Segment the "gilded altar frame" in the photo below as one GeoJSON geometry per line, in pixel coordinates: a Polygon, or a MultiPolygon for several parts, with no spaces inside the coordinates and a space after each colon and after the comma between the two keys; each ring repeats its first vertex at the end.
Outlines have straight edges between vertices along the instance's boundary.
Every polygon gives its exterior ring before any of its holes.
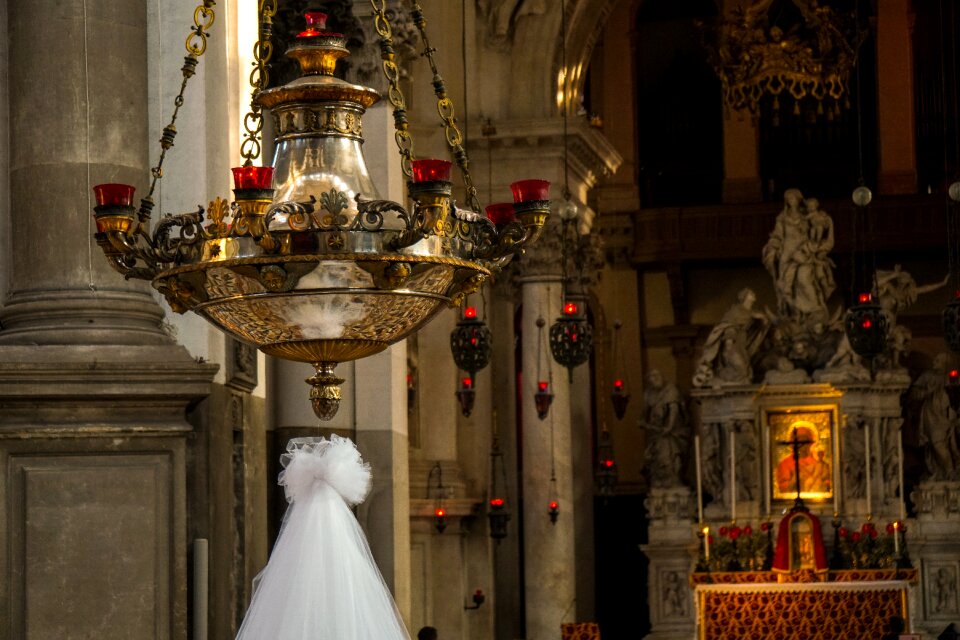
{"type": "Polygon", "coordinates": [[[771,513],[773,504],[781,505],[794,502],[796,496],[793,453],[791,446],[783,443],[791,439],[795,428],[800,439],[811,440],[801,448],[800,473],[802,486],[800,496],[806,503],[821,504],[832,502],[838,508],[841,473],[840,393],[827,393],[814,398],[803,399],[793,396],[790,403],[778,402],[776,398],[765,398],[758,408],[758,418],[763,440],[763,464],[764,492],[767,513],[771,513]]]}

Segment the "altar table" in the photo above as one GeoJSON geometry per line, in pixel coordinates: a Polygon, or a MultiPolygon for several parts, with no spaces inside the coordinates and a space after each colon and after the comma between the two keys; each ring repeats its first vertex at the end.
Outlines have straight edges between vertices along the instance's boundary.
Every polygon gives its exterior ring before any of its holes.
{"type": "Polygon", "coordinates": [[[917,582],[917,570],[910,569],[898,571],[836,571],[829,574],[798,576],[798,581],[789,581],[789,577],[768,572],[741,572],[722,574],[694,574],[691,578],[696,596],[698,635],[699,640],[873,640],[880,638],[888,631],[887,624],[891,617],[898,616],[909,622],[907,603],[909,586],[917,582]]]}

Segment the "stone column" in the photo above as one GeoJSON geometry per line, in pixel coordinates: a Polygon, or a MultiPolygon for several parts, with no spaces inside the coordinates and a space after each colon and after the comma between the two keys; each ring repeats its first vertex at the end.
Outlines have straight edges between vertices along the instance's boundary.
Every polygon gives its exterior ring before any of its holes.
{"type": "Polygon", "coordinates": [[[104,0],[91,0],[85,3],[54,4],[43,1],[18,3],[9,20],[10,152],[11,234],[13,242],[7,297],[0,315],[0,344],[160,344],[167,341],[160,329],[162,314],[144,282],[126,281],[108,266],[93,238],[93,185],[105,182],[123,182],[136,185],[141,192],[148,184],[147,80],[146,71],[146,12],[144,4],[135,2],[118,7],[104,0]],[[50,25],[50,36],[37,41],[37,28],[50,25]]]}
{"type": "Polygon", "coordinates": [[[522,364],[521,391],[523,486],[523,512],[525,571],[526,637],[530,640],[545,640],[556,637],[560,623],[577,621],[575,558],[575,512],[571,442],[570,389],[566,371],[552,360],[547,339],[550,326],[561,308],[561,291],[559,231],[551,222],[537,244],[523,257],[520,277],[522,301],[522,364]],[[538,355],[541,374],[546,380],[548,370],[552,371],[553,402],[546,418],[542,420],[538,417],[534,399],[538,381],[538,355]],[[548,513],[548,502],[558,500],[560,507],[560,516],[555,524],[551,523],[548,513]],[[541,339],[536,322],[541,316],[546,322],[541,339]],[[556,482],[551,482],[551,461],[555,467],[556,482]]]}
{"type": "Polygon", "coordinates": [[[2,253],[9,282],[0,315],[0,472],[8,480],[0,489],[0,569],[0,601],[17,603],[0,624],[0,637],[30,640],[53,637],[187,638],[188,548],[187,473],[189,424],[184,420],[187,406],[207,395],[217,366],[198,364],[160,330],[162,311],[143,282],[126,281],[110,268],[92,239],[93,184],[124,181],[144,190],[149,176],[147,114],[147,10],[144,3],[130,2],[120,6],[106,0],[62,3],[40,1],[12,3],[7,26],[10,157],[9,252],[2,253]]]}
{"type": "Polygon", "coordinates": [[[913,62],[911,33],[913,20],[910,0],[881,0],[878,7],[877,28],[878,117],[880,146],[878,187],[881,194],[901,194],[916,193],[917,187],[915,140],[915,130],[913,126],[902,126],[914,120],[913,62]]]}

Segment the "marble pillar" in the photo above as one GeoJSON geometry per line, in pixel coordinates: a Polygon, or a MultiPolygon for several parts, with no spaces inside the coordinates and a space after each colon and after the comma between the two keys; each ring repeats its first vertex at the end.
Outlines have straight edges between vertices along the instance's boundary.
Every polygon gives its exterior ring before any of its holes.
{"type": "Polygon", "coordinates": [[[560,623],[577,621],[575,556],[575,537],[576,517],[574,500],[570,408],[570,388],[566,370],[554,362],[550,353],[547,338],[550,326],[561,308],[561,280],[553,238],[559,236],[558,230],[549,226],[539,243],[524,256],[520,280],[522,300],[522,383],[521,393],[523,481],[523,514],[525,571],[526,639],[545,640],[556,637],[560,623]],[[554,398],[547,417],[540,420],[534,402],[539,377],[550,382],[554,398]],[[559,502],[560,514],[556,523],[552,523],[548,515],[548,503],[553,500],[559,502]],[[536,322],[541,316],[546,320],[541,339],[536,322]],[[554,470],[556,481],[550,482],[554,470]]]}
{"type": "Polygon", "coordinates": [[[114,3],[103,0],[63,3],[41,1],[12,3],[5,30],[8,44],[9,138],[9,210],[9,251],[0,254],[8,281],[0,313],[0,473],[9,480],[0,490],[0,601],[17,603],[0,623],[0,637],[32,639],[96,637],[187,638],[188,550],[187,469],[190,462],[186,408],[207,395],[217,366],[198,363],[161,330],[162,313],[145,282],[126,281],[109,267],[92,238],[93,184],[123,181],[144,189],[149,177],[147,71],[147,10],[144,2],[114,3]]]}

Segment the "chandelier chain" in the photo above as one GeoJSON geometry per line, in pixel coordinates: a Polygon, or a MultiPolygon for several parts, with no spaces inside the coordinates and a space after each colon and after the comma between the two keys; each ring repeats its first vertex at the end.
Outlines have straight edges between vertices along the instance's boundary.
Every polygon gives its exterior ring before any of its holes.
{"type": "Polygon", "coordinates": [[[258,101],[259,93],[269,85],[269,62],[273,55],[272,32],[272,20],[277,12],[277,0],[259,0],[258,9],[258,39],[253,48],[254,58],[254,66],[249,77],[249,84],[253,89],[249,111],[244,118],[244,139],[241,145],[241,156],[245,159],[244,166],[251,166],[256,158],[260,157],[262,150],[261,140],[263,125],[262,109],[258,101]]]}
{"type": "Polygon", "coordinates": [[[395,139],[401,158],[401,165],[402,171],[408,178],[412,177],[413,140],[409,130],[405,98],[400,87],[400,73],[395,60],[396,56],[393,44],[392,31],[389,20],[386,14],[386,0],[370,0],[374,13],[374,23],[379,39],[382,63],[381,67],[389,86],[387,96],[393,108],[395,139]]]}
{"type": "MultiPolygon", "coordinates": [[[[167,151],[173,146],[177,131],[175,125],[180,108],[184,103],[184,94],[189,79],[194,76],[200,57],[206,52],[208,32],[215,22],[214,0],[205,0],[194,10],[194,23],[185,41],[185,47],[187,51],[181,71],[182,79],[179,91],[174,100],[175,107],[168,125],[164,127],[160,142],[161,151],[156,165],[151,168],[151,183],[147,196],[142,199],[138,213],[139,221],[142,223],[150,219],[154,203],[152,198],[159,180],[163,177],[163,165],[167,151]]],[[[146,231],[141,223],[135,232],[141,235],[146,235],[146,231]]]]}
{"type": "Polygon", "coordinates": [[[426,21],[422,8],[417,0],[412,1],[411,16],[420,36],[423,46],[422,56],[426,58],[433,74],[432,83],[437,100],[438,112],[444,127],[446,141],[461,173],[466,191],[466,199],[469,207],[476,212],[481,211],[477,195],[477,191],[469,171],[469,160],[468,155],[463,145],[464,137],[457,123],[452,99],[448,96],[445,83],[440,73],[434,56],[436,49],[430,46],[429,40],[426,32],[426,21]]]}

